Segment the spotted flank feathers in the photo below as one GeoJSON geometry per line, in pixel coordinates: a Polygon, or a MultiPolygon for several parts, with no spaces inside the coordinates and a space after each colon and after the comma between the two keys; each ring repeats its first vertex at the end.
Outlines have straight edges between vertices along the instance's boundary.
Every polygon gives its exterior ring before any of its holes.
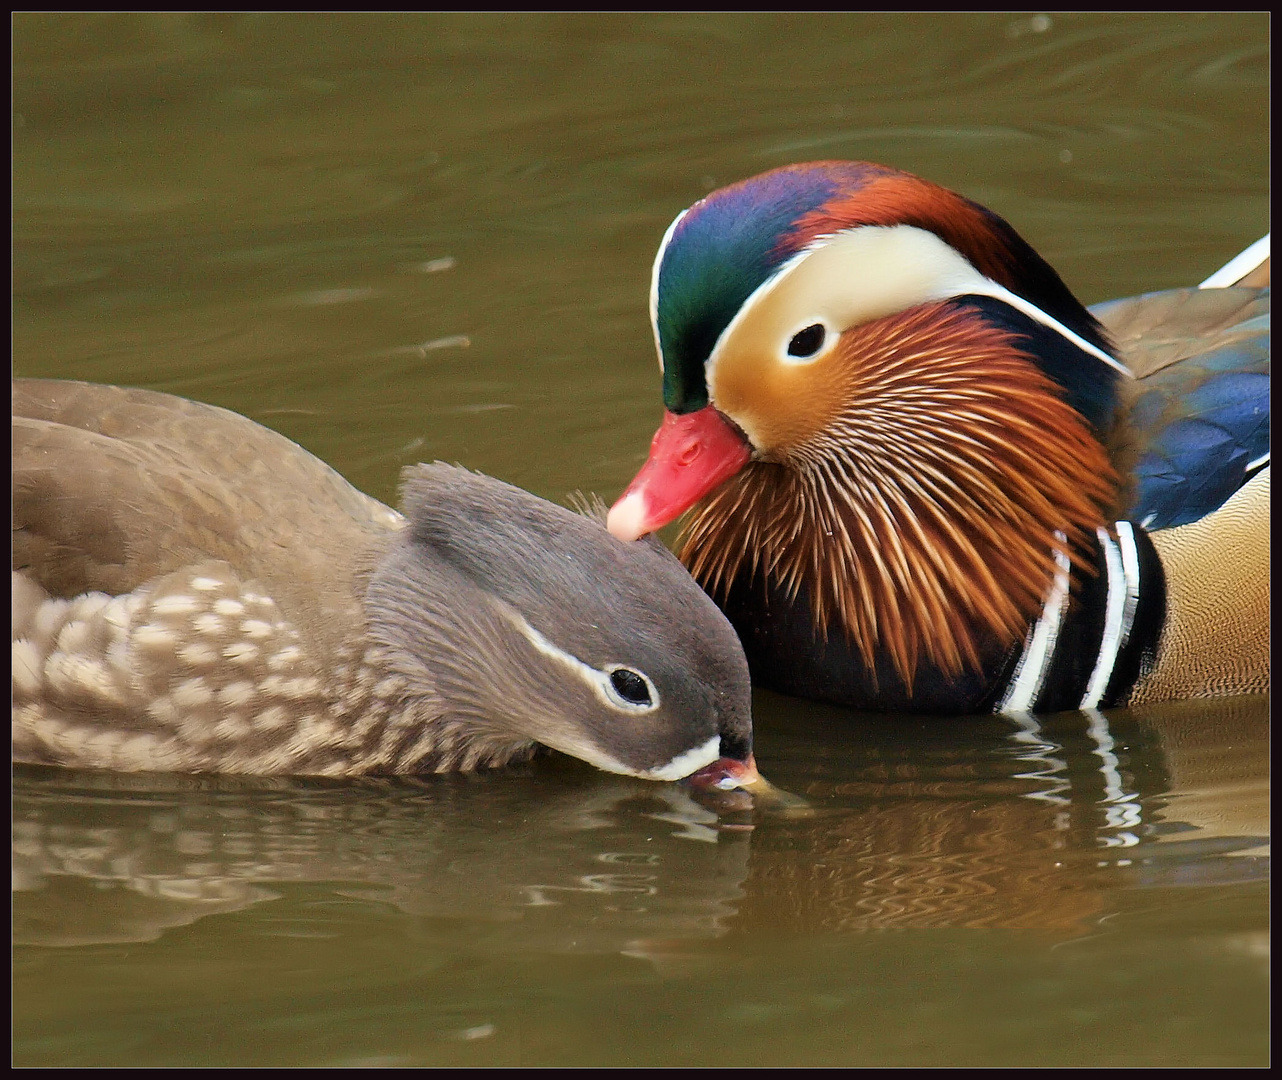
{"type": "MultiPolygon", "coordinates": [[[[271,597],[245,587],[228,564],[211,562],[163,577],[127,595],[113,598],[95,591],[69,600],[52,599],[25,576],[14,573],[15,614],[13,650],[14,757],[54,765],[68,759],[93,767],[123,771],[217,771],[258,774],[289,772],[328,776],[408,764],[410,771],[445,771],[476,766],[484,755],[439,732],[408,747],[399,729],[407,724],[425,730],[430,713],[407,719],[398,698],[404,682],[380,663],[376,648],[331,672],[323,671],[271,597]]],[[[505,761],[532,751],[529,745],[493,748],[487,761],[505,761]]]]}

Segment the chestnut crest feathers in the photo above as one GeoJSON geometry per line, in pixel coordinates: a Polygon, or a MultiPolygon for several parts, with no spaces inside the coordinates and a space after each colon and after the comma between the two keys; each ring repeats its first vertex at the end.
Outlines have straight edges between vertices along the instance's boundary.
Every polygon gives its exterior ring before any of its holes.
{"type": "MultiPolygon", "coordinates": [[[[1100,325],[1069,291],[1052,267],[998,215],[944,188],[907,173],[871,163],[828,161],[782,167],[718,190],[681,213],[668,229],[655,261],[651,291],[651,315],[663,373],[665,406],[674,413],[691,412],[709,403],[704,367],[727,327],[754,294],[795,260],[840,234],[869,227],[908,227],[933,234],[971,268],[974,282],[987,282],[982,291],[1006,290],[1104,362],[1112,362],[1110,346],[1100,325]]],[[[948,282],[931,280],[927,269],[921,286],[945,296],[948,282]]]]}

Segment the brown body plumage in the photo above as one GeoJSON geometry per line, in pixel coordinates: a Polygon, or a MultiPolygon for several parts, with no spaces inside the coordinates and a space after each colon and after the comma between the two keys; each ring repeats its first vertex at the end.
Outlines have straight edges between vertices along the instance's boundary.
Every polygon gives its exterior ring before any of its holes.
{"type": "Polygon", "coordinates": [[[751,745],[746,661],[730,626],[669,553],[658,544],[623,544],[592,521],[493,479],[439,463],[406,470],[404,516],[353,489],[339,474],[286,438],[229,411],[148,391],[79,383],[21,381],[14,383],[13,454],[14,487],[13,756],[16,761],[106,769],[330,775],[461,771],[526,758],[541,743],[613,771],[662,779],[682,777],[714,760],[722,735],[737,761],[748,761],[751,745]]]}

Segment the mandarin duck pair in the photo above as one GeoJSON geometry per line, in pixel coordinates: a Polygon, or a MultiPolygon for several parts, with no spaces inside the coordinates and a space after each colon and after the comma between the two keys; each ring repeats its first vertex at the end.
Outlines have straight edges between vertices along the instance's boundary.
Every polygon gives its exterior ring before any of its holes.
{"type": "Polygon", "coordinates": [[[1051,711],[1268,691],[1269,267],[1266,238],[1199,285],[1086,308],[1008,223],[984,207],[918,177],[876,164],[831,161],[783,167],[714,192],[678,216],[664,236],[653,270],[650,307],[667,408],[646,464],[609,514],[609,529],[621,539],[637,538],[691,511],[678,542],[681,559],[725,611],[745,646],[754,682],[790,694],[866,709],[945,713],[1051,711]]]}
{"type": "Polygon", "coordinates": [[[1268,690],[1268,258],[1252,249],[1198,288],[1155,294],[1086,311],[1043,260],[998,216],[929,182],[873,164],[820,163],[777,170],[711,194],[672,223],[655,263],[651,305],[668,413],[639,476],[602,525],[487,478],[438,464],[406,470],[404,516],[365,496],[293,442],[233,413],[158,393],[78,383],[16,381],[13,405],[13,760],[116,770],[332,775],[455,771],[524,759],[543,744],[615,773],[772,793],[753,764],[748,679],[794,694],[867,708],[946,712],[1053,710],[1268,690]],[[723,614],[657,541],[635,541],[692,508],[680,555],[723,614]]]}

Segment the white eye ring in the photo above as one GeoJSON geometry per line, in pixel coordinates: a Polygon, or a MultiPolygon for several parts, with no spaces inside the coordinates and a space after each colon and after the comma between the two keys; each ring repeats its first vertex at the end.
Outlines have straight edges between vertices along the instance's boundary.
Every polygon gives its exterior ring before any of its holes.
{"type": "Polygon", "coordinates": [[[783,351],[782,362],[791,365],[803,365],[812,363],[827,352],[838,335],[821,319],[809,319],[788,338],[783,351]]]}
{"type": "Polygon", "coordinates": [[[601,682],[600,687],[609,703],[620,710],[637,715],[650,712],[658,708],[660,700],[659,693],[652,681],[644,672],[626,665],[611,665],[604,669],[605,678],[601,682]],[[643,681],[649,701],[639,702],[630,700],[622,695],[616,687],[614,677],[621,670],[643,681]]]}

